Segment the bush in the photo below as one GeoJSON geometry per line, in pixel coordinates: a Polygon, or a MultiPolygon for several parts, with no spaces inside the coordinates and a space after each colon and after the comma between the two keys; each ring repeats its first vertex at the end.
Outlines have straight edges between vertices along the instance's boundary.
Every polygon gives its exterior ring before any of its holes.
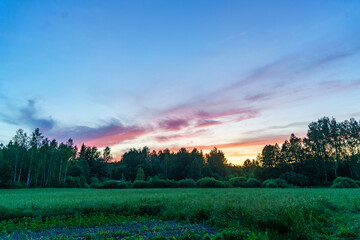
{"type": "Polygon", "coordinates": [[[196,188],[197,186],[196,182],[192,179],[185,179],[178,181],[178,187],[183,188],[196,188]]]}
{"type": "Polygon", "coordinates": [[[278,188],[278,187],[277,183],[272,180],[274,179],[268,179],[263,182],[263,186],[266,188],[278,188]]]}
{"type": "Polygon", "coordinates": [[[103,188],[113,189],[120,188],[127,188],[126,182],[122,182],[111,180],[103,182],[104,183],[103,188]]]}
{"type": "Polygon", "coordinates": [[[261,187],[261,182],[258,180],[254,178],[249,178],[246,183],[246,187],[251,188],[257,188],[261,187]]]}
{"type": "Polygon", "coordinates": [[[123,181],[119,182],[120,181],[110,180],[109,181],[101,182],[95,182],[90,184],[90,188],[94,188],[109,189],[120,189],[129,188],[131,185],[131,183],[123,181]]]}
{"type": "Polygon", "coordinates": [[[288,172],[281,174],[280,177],[281,178],[285,180],[286,180],[287,183],[303,187],[303,186],[307,186],[309,184],[309,180],[308,177],[302,174],[297,173],[293,172],[288,172]]]}
{"type": "Polygon", "coordinates": [[[91,183],[98,183],[99,181],[100,180],[96,177],[91,177],[90,182],[91,183]]]}
{"type": "Polygon", "coordinates": [[[231,183],[228,181],[219,181],[222,183],[222,187],[224,188],[228,188],[232,187],[231,183]]]}
{"type": "Polygon", "coordinates": [[[199,179],[197,183],[200,188],[220,188],[227,187],[226,184],[211,177],[204,177],[206,178],[199,179]]]}
{"type": "Polygon", "coordinates": [[[287,188],[292,186],[288,184],[285,180],[280,178],[275,178],[277,179],[268,179],[263,182],[263,186],[267,188],[287,188]]]}
{"type": "Polygon", "coordinates": [[[359,187],[360,187],[360,180],[356,180],[355,182],[356,182],[359,187]]]}
{"type": "Polygon", "coordinates": [[[82,177],[79,177],[80,185],[81,188],[86,187],[87,183],[86,178],[84,176],[80,176],[82,177]]]}
{"type": "Polygon", "coordinates": [[[118,188],[118,183],[119,182],[115,181],[109,180],[111,181],[107,181],[103,182],[103,188],[111,189],[115,189],[118,188]]]}
{"type": "Polygon", "coordinates": [[[331,188],[358,188],[360,187],[355,180],[351,179],[352,178],[342,177],[337,177],[333,182],[333,186],[332,184],[331,188]]]}
{"type": "Polygon", "coordinates": [[[65,184],[67,188],[80,188],[84,187],[84,185],[86,180],[84,181],[85,178],[83,176],[81,177],[77,177],[67,176],[65,180],[65,184]]]}
{"type": "Polygon", "coordinates": [[[285,180],[281,178],[277,178],[272,180],[277,184],[278,187],[283,188],[288,188],[289,186],[286,180],[285,180]]]}
{"type": "Polygon", "coordinates": [[[131,186],[131,182],[121,181],[123,182],[119,182],[118,184],[118,188],[123,189],[130,188],[131,186]]]}
{"type": "Polygon", "coordinates": [[[5,188],[10,189],[16,189],[25,188],[27,187],[25,183],[23,182],[14,182],[12,183],[8,183],[4,185],[5,188]]]}
{"type": "Polygon", "coordinates": [[[175,181],[167,179],[161,179],[157,176],[156,176],[152,178],[151,178],[148,183],[150,188],[173,188],[177,187],[177,183],[175,181]]]}
{"type": "Polygon", "coordinates": [[[91,183],[90,186],[90,188],[104,188],[104,183],[102,182],[94,182],[96,183],[91,183]]]}
{"type": "Polygon", "coordinates": [[[245,177],[233,177],[235,178],[231,178],[230,181],[230,182],[233,187],[246,187],[246,181],[247,181],[245,177]]]}
{"type": "Polygon", "coordinates": [[[142,180],[135,180],[132,185],[132,188],[148,188],[150,187],[149,182],[142,180]]]}

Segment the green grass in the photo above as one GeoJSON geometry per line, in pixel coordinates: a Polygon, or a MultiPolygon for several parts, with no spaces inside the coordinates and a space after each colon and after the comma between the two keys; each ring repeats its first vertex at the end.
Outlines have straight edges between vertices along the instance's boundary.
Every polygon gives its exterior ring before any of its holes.
{"type": "Polygon", "coordinates": [[[355,189],[236,189],[86,189],[36,189],[0,190],[0,231],[7,233],[19,231],[36,231],[44,229],[60,227],[85,227],[103,225],[119,224],[130,219],[138,221],[146,221],[150,219],[155,219],[159,221],[175,221],[185,224],[194,223],[208,225],[219,231],[226,229],[238,229],[251,231],[273,239],[285,238],[300,239],[325,238],[332,239],[355,239],[360,237],[360,191],[355,189]]]}

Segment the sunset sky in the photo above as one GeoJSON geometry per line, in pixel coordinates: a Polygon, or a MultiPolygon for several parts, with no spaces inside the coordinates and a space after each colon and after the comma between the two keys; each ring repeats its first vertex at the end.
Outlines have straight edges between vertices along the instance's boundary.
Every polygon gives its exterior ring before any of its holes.
{"type": "Polygon", "coordinates": [[[99,147],[110,146],[115,157],[120,157],[123,152],[133,147],[137,148],[145,146],[157,150],[167,148],[175,151],[182,147],[203,149],[205,152],[216,146],[224,151],[229,162],[240,164],[247,158],[255,158],[265,144],[281,143],[293,133],[301,137],[305,137],[308,124],[324,116],[333,117],[340,121],[352,118],[360,119],[360,1],[209,1],[0,1],[0,142],[6,144],[20,127],[31,133],[37,126],[45,136],[62,141],[72,138],[76,143],[99,147]]]}

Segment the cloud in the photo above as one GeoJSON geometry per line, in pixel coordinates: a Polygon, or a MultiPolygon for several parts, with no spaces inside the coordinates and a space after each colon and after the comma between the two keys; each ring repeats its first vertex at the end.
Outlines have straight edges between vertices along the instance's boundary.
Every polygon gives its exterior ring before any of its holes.
{"type": "Polygon", "coordinates": [[[260,135],[272,130],[278,130],[287,129],[291,127],[303,127],[308,125],[310,123],[308,122],[294,122],[289,124],[283,125],[274,125],[264,128],[254,130],[243,132],[243,134],[248,135],[260,135]]]}
{"type": "Polygon", "coordinates": [[[0,114],[0,118],[5,122],[9,124],[19,126],[21,127],[25,125],[33,129],[38,128],[42,131],[45,132],[49,131],[54,128],[55,124],[55,121],[50,117],[45,118],[43,117],[39,117],[39,112],[37,108],[36,107],[36,101],[34,100],[28,100],[26,106],[22,108],[21,108],[14,113],[12,114],[3,114],[5,113],[0,114]]]}
{"type": "Polygon", "coordinates": [[[205,150],[209,150],[214,148],[215,147],[222,149],[232,148],[243,147],[256,146],[270,144],[276,144],[274,143],[282,144],[285,140],[289,138],[289,136],[287,135],[278,135],[280,136],[270,137],[260,137],[246,140],[227,143],[223,143],[204,145],[199,145],[188,147],[187,148],[191,149],[193,148],[205,150]]]}
{"type": "MultiPolygon", "coordinates": [[[[289,78],[301,74],[314,70],[325,65],[357,55],[360,51],[360,46],[350,47],[339,46],[328,46],[326,50],[322,49],[313,49],[296,53],[279,59],[271,63],[265,65],[257,69],[253,70],[249,76],[236,82],[230,86],[224,89],[226,91],[233,90],[237,88],[243,88],[251,84],[257,84],[271,80],[276,80],[272,84],[280,83],[283,84],[290,83],[289,78]]],[[[265,97],[261,93],[260,97],[265,97]]]]}
{"type": "Polygon", "coordinates": [[[50,117],[46,118],[41,118],[36,116],[38,112],[35,106],[35,101],[33,100],[28,100],[28,104],[27,107],[21,109],[20,112],[21,121],[23,121],[27,123],[35,128],[37,127],[41,129],[43,130],[41,131],[47,131],[51,130],[54,126],[55,125],[55,121],[50,117]]]}
{"type": "Polygon", "coordinates": [[[357,86],[358,82],[353,82],[348,85],[338,82],[321,82],[314,84],[313,79],[305,75],[329,64],[337,62],[358,54],[360,51],[360,47],[348,47],[344,45],[339,45],[330,47],[314,49],[303,51],[280,58],[273,62],[253,70],[248,76],[228,86],[192,99],[180,105],[168,109],[162,112],[159,116],[161,118],[168,118],[171,119],[160,123],[159,126],[166,129],[176,131],[185,127],[189,128],[208,127],[215,125],[225,124],[228,122],[240,122],[249,119],[261,116],[261,112],[275,107],[280,99],[286,97],[288,102],[296,100],[300,97],[307,98],[317,96],[319,92],[329,89],[334,89],[342,85],[337,89],[346,90],[353,86],[357,86]],[[309,91],[309,87],[315,90],[309,91]]]}
{"type": "Polygon", "coordinates": [[[339,80],[325,81],[318,84],[317,87],[320,90],[325,92],[329,92],[336,91],[336,92],[346,90],[357,88],[359,88],[360,86],[360,79],[356,79],[354,80],[345,81],[343,80],[339,80]]]}
{"type": "Polygon", "coordinates": [[[217,125],[222,124],[222,122],[213,120],[199,120],[196,125],[195,127],[199,128],[200,127],[207,127],[217,125]]]}
{"type": "Polygon", "coordinates": [[[78,126],[72,127],[58,131],[53,133],[54,137],[65,139],[70,137],[74,139],[75,143],[81,144],[83,143],[87,145],[99,147],[112,146],[120,143],[126,140],[133,139],[148,133],[152,130],[143,127],[137,126],[124,126],[120,121],[114,120],[107,124],[98,127],[78,126]]]}
{"type": "Polygon", "coordinates": [[[157,142],[168,142],[181,139],[197,137],[202,136],[208,132],[205,130],[198,130],[194,131],[190,130],[191,131],[186,131],[185,133],[179,134],[160,135],[153,137],[157,142]]]}
{"type": "Polygon", "coordinates": [[[115,145],[124,141],[127,140],[136,138],[149,132],[152,129],[139,126],[125,126],[118,120],[105,121],[105,124],[97,127],[81,126],[76,126],[64,128],[59,126],[57,122],[50,117],[40,117],[40,112],[37,107],[37,102],[32,99],[28,100],[26,106],[17,109],[11,101],[0,93],[0,97],[6,105],[8,111],[3,111],[0,115],[1,120],[9,124],[21,127],[25,126],[31,129],[39,128],[41,132],[50,137],[61,141],[65,141],[72,138],[76,144],[80,144],[84,143],[88,145],[100,147],[115,145]]]}
{"type": "Polygon", "coordinates": [[[189,123],[186,119],[176,118],[174,119],[170,119],[162,120],[158,123],[158,127],[163,129],[170,130],[178,130],[189,125],[189,123]]]}
{"type": "MultiPolygon", "coordinates": [[[[345,83],[341,80],[307,84],[304,75],[312,71],[355,55],[360,51],[359,47],[349,48],[339,46],[335,48],[324,50],[305,51],[278,59],[253,70],[248,75],[229,85],[206,94],[199,93],[197,97],[165,110],[151,119],[144,125],[124,125],[120,120],[110,120],[98,126],[74,126],[61,129],[51,117],[41,117],[35,100],[28,100],[27,105],[17,110],[11,107],[13,114],[0,113],[0,118],[11,125],[27,126],[34,128],[39,127],[41,131],[47,132],[55,138],[73,138],[76,143],[84,143],[98,147],[115,145],[130,139],[135,139],[146,134],[151,134],[156,141],[164,143],[183,138],[194,137],[195,135],[190,134],[183,135],[180,131],[185,129],[190,132],[196,129],[226,124],[230,122],[239,122],[259,117],[263,111],[274,107],[280,97],[289,96],[289,101],[298,96],[311,97],[323,91],[346,90],[360,86],[360,80],[356,80],[345,83]],[[158,136],[153,135],[164,132],[164,135],[158,136]],[[309,87],[314,90],[309,91],[309,87]]],[[[218,145],[219,148],[227,148],[266,144],[274,139],[267,138],[244,141],[235,141],[218,145]]],[[[266,129],[279,129],[291,126],[273,126],[266,129]]],[[[196,148],[209,149],[214,145],[203,145],[196,148]]]]}

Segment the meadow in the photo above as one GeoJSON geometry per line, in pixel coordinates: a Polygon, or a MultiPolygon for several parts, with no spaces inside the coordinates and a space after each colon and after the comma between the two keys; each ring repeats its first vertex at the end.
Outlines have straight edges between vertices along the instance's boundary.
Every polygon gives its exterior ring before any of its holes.
{"type": "Polygon", "coordinates": [[[356,239],[360,237],[360,191],[356,189],[301,188],[293,189],[261,189],[228,188],[224,189],[14,189],[0,190],[0,226],[1,238],[16,239],[30,238],[55,239],[165,239],[171,238],[176,239],[356,239]]]}

